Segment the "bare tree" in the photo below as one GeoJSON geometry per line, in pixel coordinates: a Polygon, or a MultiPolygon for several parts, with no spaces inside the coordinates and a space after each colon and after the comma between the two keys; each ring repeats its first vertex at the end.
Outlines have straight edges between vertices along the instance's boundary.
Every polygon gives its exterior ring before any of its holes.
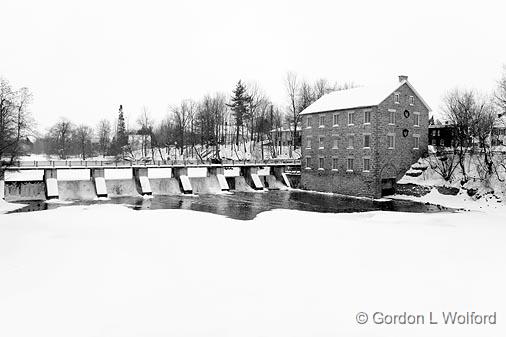
{"type": "MultiPolygon", "coordinates": [[[[247,116],[249,120],[249,124],[250,144],[250,153],[252,152],[255,145],[255,133],[258,129],[257,126],[260,110],[261,110],[270,104],[270,103],[264,92],[262,91],[257,83],[251,82],[246,85],[247,95],[249,99],[248,102],[247,116]]],[[[257,138],[258,140],[258,133],[257,138]]]]}
{"type": "Polygon", "coordinates": [[[472,125],[473,125],[476,113],[475,91],[469,90],[454,89],[446,94],[443,100],[444,107],[443,108],[447,118],[452,124],[454,128],[454,137],[456,145],[455,149],[462,174],[463,182],[467,182],[468,178],[464,162],[465,162],[465,157],[471,145],[472,125]]]}
{"type": "Polygon", "coordinates": [[[177,137],[173,115],[169,115],[161,121],[155,128],[153,134],[155,138],[160,158],[163,160],[169,160],[169,154],[170,146],[175,144],[177,137]],[[166,149],[163,154],[162,148],[166,149]]]}
{"type": "Polygon", "coordinates": [[[285,85],[289,101],[290,122],[293,123],[292,140],[292,146],[290,154],[297,148],[295,143],[297,131],[297,126],[300,121],[300,114],[301,110],[299,104],[299,96],[300,84],[297,77],[295,73],[290,72],[286,74],[285,85]]]}
{"type": "Polygon", "coordinates": [[[498,82],[498,85],[497,90],[495,95],[498,104],[501,108],[503,114],[506,113],[506,64],[503,68],[503,73],[501,78],[498,82]]]}
{"type": "Polygon", "coordinates": [[[478,141],[480,149],[480,153],[483,157],[483,162],[485,178],[493,174],[495,170],[495,166],[493,158],[494,153],[492,150],[492,145],[491,140],[493,129],[498,118],[498,112],[492,98],[484,96],[475,97],[473,124],[471,130],[472,136],[476,138],[478,141]]]}
{"type": "Polygon", "coordinates": [[[148,146],[151,150],[151,155],[154,160],[154,151],[152,142],[154,137],[152,137],[154,125],[154,123],[149,110],[145,105],[142,109],[141,115],[137,118],[137,123],[140,127],[139,133],[142,137],[142,142],[141,146],[142,152],[142,156],[145,157],[147,156],[148,146]]]}
{"type": "Polygon", "coordinates": [[[491,143],[492,130],[497,119],[498,113],[493,101],[490,97],[478,94],[472,90],[464,90],[454,89],[448,93],[444,99],[444,110],[448,119],[450,120],[454,128],[454,138],[456,145],[455,150],[458,157],[459,166],[461,170],[464,182],[468,181],[468,175],[464,163],[466,155],[474,151],[473,146],[473,139],[477,140],[479,145],[480,153],[483,157],[485,175],[491,175],[494,171],[494,164],[491,143]]]}
{"type": "Polygon", "coordinates": [[[66,159],[69,154],[71,147],[71,139],[73,128],[72,123],[68,120],[62,117],[55,125],[51,127],[48,133],[47,138],[49,141],[49,145],[48,149],[50,153],[58,154],[61,159],[66,159]]]}
{"type": "Polygon", "coordinates": [[[300,111],[302,111],[309,106],[315,101],[319,98],[316,94],[317,90],[321,90],[321,88],[317,88],[316,85],[321,85],[321,83],[316,83],[315,87],[314,87],[308,82],[304,80],[303,79],[300,83],[298,96],[299,102],[298,107],[300,111]]]}
{"type": "Polygon", "coordinates": [[[111,124],[108,120],[104,119],[100,120],[97,127],[97,131],[99,148],[100,153],[104,156],[108,153],[111,141],[111,124]]]}
{"type": "Polygon", "coordinates": [[[92,143],[93,130],[91,127],[84,125],[79,125],[74,131],[72,137],[77,151],[80,155],[83,160],[87,160],[87,156],[90,156],[92,152],[92,146],[91,141],[92,143]]]}
{"type": "Polygon", "coordinates": [[[186,99],[181,102],[179,106],[175,106],[171,108],[171,112],[172,111],[176,129],[176,131],[179,135],[179,142],[180,154],[183,155],[185,149],[187,144],[187,134],[190,127],[193,121],[196,110],[196,106],[195,102],[189,99],[186,99]]]}
{"type": "Polygon", "coordinates": [[[459,164],[457,156],[454,152],[448,152],[443,149],[439,149],[435,154],[429,154],[429,163],[432,169],[446,181],[451,181],[454,177],[455,171],[459,164]]]}
{"type": "Polygon", "coordinates": [[[31,92],[26,88],[22,88],[18,90],[13,89],[6,79],[0,79],[0,163],[4,157],[9,155],[11,164],[21,153],[21,143],[32,131],[31,127],[34,123],[28,111],[28,107],[31,102],[31,92]]]}

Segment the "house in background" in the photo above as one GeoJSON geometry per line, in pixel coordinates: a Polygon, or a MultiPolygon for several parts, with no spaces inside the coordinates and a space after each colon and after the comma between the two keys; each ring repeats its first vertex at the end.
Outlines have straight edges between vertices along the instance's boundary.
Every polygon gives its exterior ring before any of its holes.
{"type": "Polygon", "coordinates": [[[492,130],[491,141],[491,145],[494,146],[501,146],[506,145],[506,114],[499,114],[497,119],[492,130]]]}
{"type": "MultiPolygon", "coordinates": [[[[292,146],[293,142],[292,140],[294,128],[292,123],[289,128],[284,126],[279,127],[270,131],[271,135],[271,139],[273,140],[273,145],[278,147],[285,146],[292,146]]],[[[297,130],[295,134],[295,146],[300,146],[301,140],[301,127],[298,123],[297,130]]]]}
{"type": "Polygon", "coordinates": [[[304,189],[378,198],[394,189],[395,184],[420,157],[428,151],[428,124],[430,108],[408,80],[408,76],[399,76],[399,81],[394,85],[382,87],[359,87],[326,94],[301,112],[302,118],[302,162],[301,185],[304,189]]]}
{"type": "Polygon", "coordinates": [[[437,120],[436,122],[428,127],[428,141],[429,145],[440,147],[451,147],[455,145],[454,137],[455,131],[454,133],[455,127],[447,122],[443,124],[437,120]]]}

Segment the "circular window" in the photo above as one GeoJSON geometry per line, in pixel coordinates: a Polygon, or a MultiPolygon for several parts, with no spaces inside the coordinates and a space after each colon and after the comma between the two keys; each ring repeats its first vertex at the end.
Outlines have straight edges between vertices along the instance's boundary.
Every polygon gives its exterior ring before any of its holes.
{"type": "Polygon", "coordinates": [[[407,110],[404,111],[404,115],[407,119],[408,118],[410,114],[411,113],[407,110]]]}
{"type": "Polygon", "coordinates": [[[403,132],[402,133],[404,137],[407,137],[409,133],[409,130],[407,129],[403,129],[403,132]]]}

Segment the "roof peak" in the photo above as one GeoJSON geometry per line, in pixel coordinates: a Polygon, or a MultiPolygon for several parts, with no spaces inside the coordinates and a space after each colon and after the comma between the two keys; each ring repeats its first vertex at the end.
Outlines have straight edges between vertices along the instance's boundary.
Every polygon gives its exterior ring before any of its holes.
{"type": "Polygon", "coordinates": [[[324,95],[301,112],[302,115],[307,114],[331,111],[376,106],[382,103],[386,98],[405,84],[407,84],[414,94],[419,98],[429,111],[431,110],[429,106],[417,92],[408,80],[406,75],[399,75],[399,82],[386,84],[382,83],[377,83],[366,86],[362,86],[341,90],[334,91],[324,95]]]}

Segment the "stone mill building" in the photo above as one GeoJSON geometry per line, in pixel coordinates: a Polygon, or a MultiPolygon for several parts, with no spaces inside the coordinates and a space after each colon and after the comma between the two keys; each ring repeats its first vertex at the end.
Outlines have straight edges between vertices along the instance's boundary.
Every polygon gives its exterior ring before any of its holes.
{"type": "Polygon", "coordinates": [[[302,152],[301,185],[304,189],[376,198],[394,192],[395,184],[418,159],[427,152],[428,142],[428,124],[430,108],[408,80],[408,76],[399,76],[399,82],[395,81],[389,86],[360,87],[332,92],[323,96],[301,112],[302,130],[302,152]]]}

